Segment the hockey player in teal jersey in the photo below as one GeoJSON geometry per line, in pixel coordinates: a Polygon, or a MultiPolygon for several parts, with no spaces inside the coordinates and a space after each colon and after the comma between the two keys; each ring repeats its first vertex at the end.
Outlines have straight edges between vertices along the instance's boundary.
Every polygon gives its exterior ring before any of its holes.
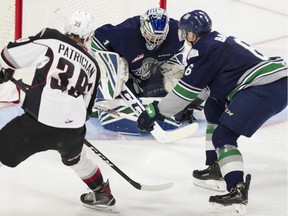
{"type": "Polygon", "coordinates": [[[221,210],[232,210],[232,213],[245,213],[245,207],[248,202],[248,193],[251,177],[249,173],[244,180],[243,158],[238,146],[237,140],[242,135],[250,138],[261,126],[267,120],[287,107],[287,66],[281,57],[266,57],[250,46],[237,38],[224,35],[216,31],[212,31],[212,22],[207,13],[201,10],[194,10],[183,15],[180,20],[179,31],[179,37],[191,45],[191,49],[188,54],[184,75],[172,91],[159,102],[154,102],[148,106],[147,111],[142,112],[138,119],[138,127],[143,130],[149,131],[153,130],[154,120],[163,119],[163,115],[171,117],[186,107],[187,110],[197,106],[205,101],[204,111],[207,122],[206,147],[206,164],[208,168],[204,170],[193,170],[193,176],[195,185],[216,190],[223,189],[221,186],[225,181],[228,194],[211,196],[209,201],[212,206],[221,210]]]}

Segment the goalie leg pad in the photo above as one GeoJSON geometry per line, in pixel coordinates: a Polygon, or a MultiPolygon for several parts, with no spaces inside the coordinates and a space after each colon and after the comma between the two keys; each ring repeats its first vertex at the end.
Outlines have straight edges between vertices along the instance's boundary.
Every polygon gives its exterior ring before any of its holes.
{"type": "Polygon", "coordinates": [[[123,119],[122,117],[115,117],[114,115],[103,113],[101,113],[100,116],[99,121],[100,119],[100,125],[101,123],[102,127],[108,130],[120,133],[134,135],[140,135],[140,132],[138,128],[137,127],[135,122],[127,119],[123,119]]]}
{"type": "Polygon", "coordinates": [[[100,69],[101,75],[101,82],[99,88],[103,95],[106,100],[111,100],[116,98],[120,93],[122,89],[124,84],[128,81],[129,75],[128,63],[127,62],[124,58],[120,57],[118,53],[111,52],[105,51],[97,51],[95,54],[95,59],[98,61],[100,69]]]}
{"type": "MultiPolygon", "coordinates": [[[[108,130],[114,131],[120,133],[132,135],[139,135],[142,133],[137,126],[136,122],[135,122],[131,120],[125,119],[122,117],[115,117],[114,115],[101,112],[99,117],[100,123],[102,127],[108,130]]],[[[166,122],[162,122],[158,121],[159,124],[163,130],[171,130],[177,128],[179,127],[174,125],[176,124],[172,122],[170,123],[166,122]]]]}
{"type": "MultiPolygon", "coordinates": [[[[92,112],[97,111],[99,115],[99,120],[102,127],[108,130],[125,134],[134,135],[139,135],[142,133],[137,126],[136,122],[125,118],[104,112],[99,111],[95,110],[92,112]]],[[[130,107],[127,106],[124,100],[120,99],[115,99],[113,100],[109,100],[99,101],[95,102],[95,106],[96,105],[107,107],[116,111],[131,115],[134,116],[133,112],[130,107]]],[[[179,127],[179,124],[172,120],[168,120],[164,122],[158,122],[160,126],[161,126],[163,130],[169,130],[174,129],[179,127]]],[[[151,101],[156,98],[140,98],[143,102],[143,104],[147,104],[151,102],[151,101]]]]}

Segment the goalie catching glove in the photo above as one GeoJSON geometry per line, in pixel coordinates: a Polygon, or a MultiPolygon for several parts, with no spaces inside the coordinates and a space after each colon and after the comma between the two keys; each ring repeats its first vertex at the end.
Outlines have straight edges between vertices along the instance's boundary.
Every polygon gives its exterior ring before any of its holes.
{"type": "Polygon", "coordinates": [[[148,104],[145,111],[142,112],[139,116],[137,120],[137,127],[141,130],[147,132],[149,132],[153,130],[154,128],[154,124],[156,120],[164,121],[165,117],[159,113],[158,104],[160,102],[156,101],[153,101],[153,103],[148,104]]]}
{"type": "Polygon", "coordinates": [[[12,79],[15,71],[13,69],[7,68],[8,69],[2,68],[1,64],[0,66],[0,84],[1,84],[8,81],[12,79]]]}

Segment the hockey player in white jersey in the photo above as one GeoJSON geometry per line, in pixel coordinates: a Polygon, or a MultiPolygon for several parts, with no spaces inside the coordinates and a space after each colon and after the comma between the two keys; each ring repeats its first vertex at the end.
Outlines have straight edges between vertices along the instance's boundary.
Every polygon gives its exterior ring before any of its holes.
{"type": "Polygon", "coordinates": [[[0,162],[9,167],[15,167],[32,155],[42,151],[55,150],[59,152],[64,165],[71,167],[87,186],[92,190],[88,193],[82,194],[80,198],[82,203],[87,207],[103,210],[111,210],[115,203],[115,199],[111,193],[108,180],[104,181],[100,170],[93,160],[87,155],[83,146],[86,132],[85,123],[92,109],[96,95],[100,77],[100,70],[97,62],[89,53],[84,44],[89,37],[93,29],[93,17],[86,12],[76,11],[65,25],[65,35],[54,29],[46,28],[36,35],[10,43],[1,51],[0,84],[4,83],[11,79],[15,70],[37,64],[31,86],[28,90],[22,106],[24,114],[13,119],[0,130],[0,162]]]}

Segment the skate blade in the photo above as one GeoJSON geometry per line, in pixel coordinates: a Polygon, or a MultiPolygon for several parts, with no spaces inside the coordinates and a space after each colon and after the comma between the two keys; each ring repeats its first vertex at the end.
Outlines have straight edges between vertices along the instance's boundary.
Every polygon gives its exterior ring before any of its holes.
{"type": "Polygon", "coordinates": [[[95,210],[103,212],[113,213],[117,213],[115,214],[119,213],[119,212],[116,207],[117,206],[113,206],[99,205],[91,205],[83,204],[85,207],[95,210]]]}
{"type": "Polygon", "coordinates": [[[226,206],[223,205],[218,203],[214,203],[210,202],[210,205],[208,209],[211,214],[216,215],[222,216],[226,215],[233,216],[238,216],[247,215],[246,205],[242,204],[234,204],[226,206]]]}
{"type": "Polygon", "coordinates": [[[226,191],[226,184],[224,180],[202,180],[194,178],[193,177],[193,181],[194,185],[207,189],[217,191],[222,192],[226,191]]]}

